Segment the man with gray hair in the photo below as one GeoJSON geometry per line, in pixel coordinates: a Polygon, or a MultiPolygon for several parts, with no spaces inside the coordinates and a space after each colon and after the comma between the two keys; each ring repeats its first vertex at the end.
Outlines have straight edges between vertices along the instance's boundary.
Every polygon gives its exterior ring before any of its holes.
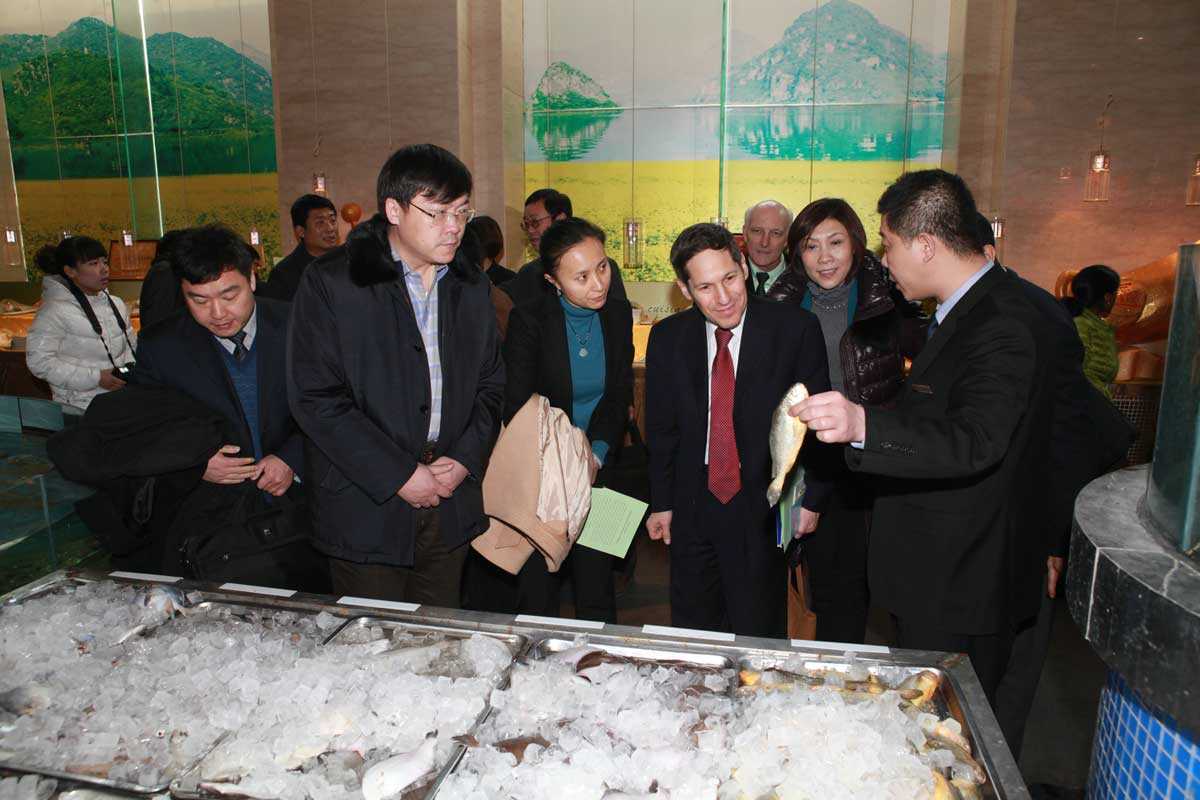
{"type": "Polygon", "coordinates": [[[749,262],[748,288],[754,295],[765,296],[775,282],[787,268],[782,253],[787,240],[787,235],[793,216],[789,209],[777,201],[768,199],[751,206],[745,213],[742,233],[749,262]]]}

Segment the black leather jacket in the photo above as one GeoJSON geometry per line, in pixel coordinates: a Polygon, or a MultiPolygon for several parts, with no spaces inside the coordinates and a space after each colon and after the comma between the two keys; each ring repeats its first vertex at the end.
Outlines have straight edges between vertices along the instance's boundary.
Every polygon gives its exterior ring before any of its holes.
{"type": "MultiPolygon", "coordinates": [[[[870,406],[887,404],[898,394],[905,376],[905,358],[914,359],[924,343],[924,331],[927,321],[921,318],[917,307],[905,300],[888,276],[884,267],[872,253],[867,252],[855,275],[857,282],[857,303],[854,318],[840,341],[839,350],[846,394],[852,401],[870,406]]],[[[792,264],[768,291],[768,299],[801,304],[808,292],[808,281],[801,264],[792,264]]]]}

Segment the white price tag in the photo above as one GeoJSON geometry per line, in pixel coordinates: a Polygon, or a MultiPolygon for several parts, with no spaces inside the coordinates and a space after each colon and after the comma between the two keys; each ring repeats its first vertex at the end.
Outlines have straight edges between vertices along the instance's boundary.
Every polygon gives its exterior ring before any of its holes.
{"type": "Polygon", "coordinates": [[[886,646],[832,642],[827,642],[793,639],[789,642],[793,648],[823,650],[848,653],[863,653],[886,654],[890,653],[890,648],[886,646]]]}
{"type": "Polygon", "coordinates": [[[296,590],[284,589],[269,587],[265,587],[239,583],[226,583],[217,588],[221,590],[233,591],[286,598],[290,597],[296,594],[296,590]]]}
{"type": "Polygon", "coordinates": [[[541,625],[549,625],[579,629],[600,630],[606,626],[603,622],[591,620],[572,619],[533,615],[521,614],[514,617],[514,622],[541,625]]]}
{"type": "Polygon", "coordinates": [[[341,605],[384,609],[407,612],[415,612],[420,608],[420,604],[398,601],[392,601],[348,596],[344,596],[338,599],[337,603],[341,605]]]}
{"type": "Polygon", "coordinates": [[[643,632],[647,634],[703,639],[714,641],[729,642],[735,641],[735,633],[723,632],[654,625],[647,624],[643,626],[643,632]]]}
{"type": "Polygon", "coordinates": [[[183,579],[177,576],[170,576],[146,573],[125,571],[113,571],[109,573],[110,577],[134,580],[149,581],[165,583],[176,583],[183,579]]]}

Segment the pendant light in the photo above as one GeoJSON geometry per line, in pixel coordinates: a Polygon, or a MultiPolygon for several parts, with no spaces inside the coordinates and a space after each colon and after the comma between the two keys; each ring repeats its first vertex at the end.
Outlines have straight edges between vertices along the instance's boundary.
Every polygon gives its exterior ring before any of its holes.
{"type": "Polygon", "coordinates": [[[1099,121],[1100,136],[1098,148],[1090,153],[1084,188],[1084,202],[1107,202],[1109,198],[1109,192],[1111,173],[1111,156],[1104,147],[1104,130],[1107,125],[1108,112],[1113,102],[1113,95],[1109,94],[1099,121]]]}
{"type": "Polygon", "coordinates": [[[1192,160],[1192,166],[1187,181],[1185,204],[1189,206],[1200,206],[1200,153],[1197,153],[1192,160]]]}

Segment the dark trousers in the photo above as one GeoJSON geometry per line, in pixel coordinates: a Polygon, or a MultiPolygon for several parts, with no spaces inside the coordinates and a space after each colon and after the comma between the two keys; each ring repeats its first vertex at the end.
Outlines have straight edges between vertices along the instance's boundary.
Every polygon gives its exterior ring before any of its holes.
{"type": "MultiPolygon", "coordinates": [[[[998,687],[996,705],[997,720],[1015,759],[1019,759],[1026,725],[1049,648],[1056,601],[1044,593],[1038,615],[1024,623],[1017,631],[1008,664],[998,687]]],[[[1061,578],[1059,586],[1060,592],[1065,581],[1061,578]]]]}
{"type": "Polygon", "coordinates": [[[470,610],[506,614],[516,614],[518,607],[518,594],[517,577],[493,564],[473,549],[468,546],[463,584],[463,607],[470,610]]]}
{"type": "Polygon", "coordinates": [[[447,548],[441,536],[437,508],[414,510],[414,564],[410,567],[381,564],[364,564],[330,557],[329,562],[334,593],[338,596],[347,595],[455,608],[459,607],[463,567],[469,545],[464,544],[452,549],[447,548]]]}
{"type": "Polygon", "coordinates": [[[531,555],[517,576],[518,612],[547,616],[560,616],[560,591],[563,577],[568,575],[572,582],[576,618],[616,623],[616,611],[613,572],[615,560],[611,555],[586,547],[574,546],[556,573],[549,572],[544,558],[537,552],[531,555]]]}
{"type": "Polygon", "coordinates": [[[808,569],[812,611],[816,614],[816,638],[822,641],[862,643],[865,637],[868,612],[867,556],[870,520],[870,501],[853,478],[849,478],[834,491],[814,533],[802,539],[801,544],[808,569]]]}
{"type": "Polygon", "coordinates": [[[670,552],[670,593],[672,626],[730,632],[742,635],[776,638],[785,636],[787,590],[785,561],[782,550],[776,545],[771,515],[751,514],[751,508],[759,508],[742,489],[726,504],[721,503],[707,491],[707,479],[705,475],[690,525],[672,524],[670,552]]]}
{"type": "Polygon", "coordinates": [[[985,635],[958,634],[942,630],[930,625],[926,622],[896,617],[900,648],[960,653],[969,655],[972,666],[993,710],[997,707],[996,699],[998,686],[1008,664],[1013,642],[1013,633],[1009,631],[985,635]]]}

